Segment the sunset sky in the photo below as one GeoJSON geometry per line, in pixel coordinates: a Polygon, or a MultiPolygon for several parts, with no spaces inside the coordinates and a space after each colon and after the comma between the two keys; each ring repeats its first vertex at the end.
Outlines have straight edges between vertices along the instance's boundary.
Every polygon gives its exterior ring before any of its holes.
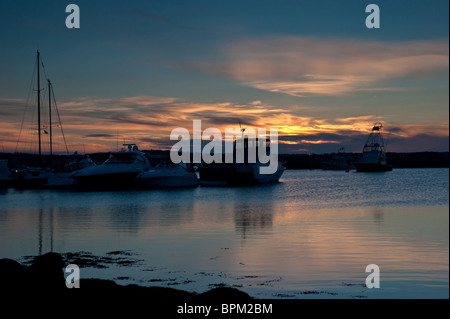
{"type": "MultiPolygon", "coordinates": [[[[202,120],[202,128],[215,127],[221,129],[239,127],[239,120],[244,127],[279,128],[280,153],[319,153],[336,152],[341,146],[352,152],[360,152],[374,121],[381,121],[385,128],[388,152],[449,151],[449,2],[445,0],[425,1],[324,1],[267,1],[263,0],[191,1],[187,0],[157,1],[6,1],[0,3],[0,151],[36,151],[37,132],[34,91],[29,94],[37,50],[41,52],[44,68],[41,76],[51,78],[69,150],[81,152],[114,151],[119,143],[137,143],[141,149],[169,149],[175,142],[169,139],[171,130],[178,127],[192,128],[192,120],[202,120]],[[373,2],[380,7],[381,29],[367,29],[365,6],[373,2]],[[66,29],[66,5],[76,3],[80,9],[80,29],[66,29]]],[[[42,85],[43,108],[48,107],[46,81],[42,85]]],[[[56,151],[63,152],[63,148],[55,128],[56,151]]],[[[48,125],[47,112],[43,109],[44,125],[48,125]]]]}

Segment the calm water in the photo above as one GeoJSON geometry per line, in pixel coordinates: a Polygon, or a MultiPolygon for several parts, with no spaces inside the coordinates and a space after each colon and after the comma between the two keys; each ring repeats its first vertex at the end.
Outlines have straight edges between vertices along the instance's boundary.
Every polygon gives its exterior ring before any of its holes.
{"type": "Polygon", "coordinates": [[[140,261],[133,265],[110,265],[106,268],[81,267],[81,276],[113,279],[122,284],[159,285],[200,292],[222,285],[234,286],[258,298],[449,298],[449,169],[396,169],[385,173],[354,173],[313,170],[286,171],[279,184],[237,188],[217,187],[201,187],[185,190],[124,192],[82,192],[41,190],[29,191],[0,191],[0,257],[20,260],[24,256],[54,251],[62,253],[85,251],[101,257],[112,251],[126,251],[140,261]],[[381,275],[379,290],[365,288],[365,269],[368,264],[378,264],[381,275]]]}

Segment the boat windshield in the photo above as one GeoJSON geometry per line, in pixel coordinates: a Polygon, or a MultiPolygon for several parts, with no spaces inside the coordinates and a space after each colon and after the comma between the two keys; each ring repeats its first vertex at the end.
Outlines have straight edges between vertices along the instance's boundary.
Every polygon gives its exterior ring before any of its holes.
{"type": "Polygon", "coordinates": [[[133,153],[111,153],[109,159],[104,163],[107,164],[127,164],[134,163],[137,158],[137,155],[133,153]]]}

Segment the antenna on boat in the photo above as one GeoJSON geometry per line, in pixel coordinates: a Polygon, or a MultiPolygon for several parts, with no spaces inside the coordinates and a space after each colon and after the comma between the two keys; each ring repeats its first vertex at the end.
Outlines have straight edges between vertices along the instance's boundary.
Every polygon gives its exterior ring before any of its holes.
{"type": "Polygon", "coordinates": [[[244,127],[244,130],[241,126],[241,122],[239,119],[239,122],[240,130],[242,134],[242,138],[244,138],[244,133],[246,129],[244,127]]]}
{"type": "Polygon", "coordinates": [[[128,151],[134,150],[138,150],[137,145],[133,143],[124,143],[123,146],[127,146],[128,151]]]}

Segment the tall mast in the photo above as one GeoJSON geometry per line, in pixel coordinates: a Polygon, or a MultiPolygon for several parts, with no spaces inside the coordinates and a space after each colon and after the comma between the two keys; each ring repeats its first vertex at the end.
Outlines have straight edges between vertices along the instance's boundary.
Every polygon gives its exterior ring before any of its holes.
{"type": "Polygon", "coordinates": [[[52,127],[51,102],[51,83],[49,79],[48,80],[48,85],[49,103],[49,122],[50,146],[50,161],[51,163],[52,155],[52,127]]]}
{"type": "Polygon", "coordinates": [[[41,128],[40,109],[40,70],[39,66],[40,62],[40,53],[41,52],[37,51],[37,96],[38,116],[38,130],[39,150],[39,158],[40,162],[42,162],[41,151],[41,128]]]}

